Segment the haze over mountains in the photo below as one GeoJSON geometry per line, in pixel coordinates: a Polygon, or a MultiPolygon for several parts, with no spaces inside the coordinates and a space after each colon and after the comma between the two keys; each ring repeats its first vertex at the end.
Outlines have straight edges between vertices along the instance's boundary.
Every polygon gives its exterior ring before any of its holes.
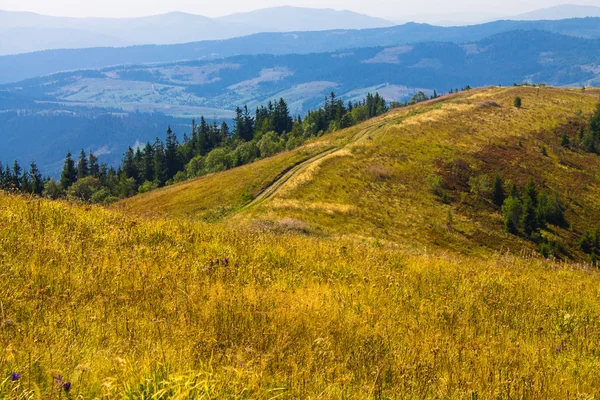
{"type": "Polygon", "coordinates": [[[117,47],[150,44],[172,44],[211,40],[220,40],[265,32],[296,32],[344,29],[365,29],[387,27],[407,22],[429,23],[442,26],[455,26],[487,22],[501,19],[508,20],[550,20],[591,17],[600,17],[600,7],[572,5],[564,5],[513,16],[509,16],[490,13],[464,13],[416,15],[387,20],[345,10],[319,9],[285,6],[264,9],[214,18],[180,12],[137,18],[75,18],[47,16],[28,12],[0,11],[0,55],[18,54],[51,49],[71,49],[97,47],[117,47]]]}
{"type": "Polygon", "coordinates": [[[337,30],[287,33],[262,33],[220,41],[205,41],[185,44],[169,45],[152,45],[117,48],[101,48],[56,50],[0,57],[0,84],[51,74],[55,72],[123,65],[172,62],[184,60],[206,60],[241,55],[264,54],[307,54],[321,52],[330,52],[347,49],[383,46],[392,46],[429,41],[461,43],[471,43],[501,33],[517,30],[539,30],[560,34],[591,39],[600,38],[600,18],[587,18],[555,21],[499,21],[478,25],[458,27],[442,27],[423,24],[410,23],[398,26],[359,30],[337,30]]]}
{"type": "Polygon", "coordinates": [[[218,18],[212,18],[179,12],[139,18],[71,18],[46,16],[32,13],[0,11],[0,55],[24,53],[41,50],[67,48],[82,48],[104,46],[126,46],[146,44],[165,44],[182,43],[206,40],[226,39],[261,32],[313,31],[333,29],[359,29],[392,26],[393,22],[348,11],[337,11],[329,9],[314,9],[283,6],[244,13],[240,13],[218,18]]]}

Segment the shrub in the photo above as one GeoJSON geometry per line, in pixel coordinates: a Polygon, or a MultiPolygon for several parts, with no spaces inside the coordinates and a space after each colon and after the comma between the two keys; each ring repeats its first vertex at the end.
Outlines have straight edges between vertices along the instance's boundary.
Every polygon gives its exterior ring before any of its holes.
{"type": "Polygon", "coordinates": [[[514,102],[514,106],[517,108],[521,108],[522,106],[522,101],[521,97],[517,96],[516,98],[515,96],[514,102]]]}
{"type": "Polygon", "coordinates": [[[507,232],[513,234],[518,234],[523,212],[523,208],[521,202],[518,198],[512,197],[508,197],[504,202],[502,208],[502,212],[504,219],[504,225],[507,232]]]}

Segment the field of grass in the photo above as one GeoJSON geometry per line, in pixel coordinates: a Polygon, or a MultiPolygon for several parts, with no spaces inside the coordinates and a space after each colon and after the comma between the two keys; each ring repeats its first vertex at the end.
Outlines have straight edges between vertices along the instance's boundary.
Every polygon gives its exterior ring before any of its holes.
{"type": "Polygon", "coordinates": [[[576,247],[580,233],[600,224],[600,158],[577,147],[577,130],[596,105],[600,91],[524,87],[475,90],[398,110],[256,163],[151,192],[123,201],[110,209],[0,194],[0,399],[186,399],[190,398],[229,399],[595,399],[600,391],[600,273],[576,247]],[[542,191],[559,194],[569,226],[551,226],[543,233],[563,242],[570,253],[564,260],[542,258],[531,241],[504,232],[499,208],[469,190],[466,177],[500,174],[521,189],[531,177],[542,191]],[[573,139],[570,148],[559,145],[564,133],[573,139]],[[445,201],[432,188],[432,181],[440,182],[445,201]],[[511,105],[518,94],[524,100],[521,110],[511,105]]]}
{"type": "Polygon", "coordinates": [[[563,264],[529,256],[496,254],[483,258],[422,251],[408,251],[373,240],[330,239],[277,228],[230,227],[196,221],[135,217],[98,208],[0,194],[0,398],[24,399],[75,398],[185,399],[190,398],[275,399],[537,398],[592,399],[600,390],[600,274],[584,266],[563,264]],[[12,381],[13,372],[21,377],[12,381]]]}

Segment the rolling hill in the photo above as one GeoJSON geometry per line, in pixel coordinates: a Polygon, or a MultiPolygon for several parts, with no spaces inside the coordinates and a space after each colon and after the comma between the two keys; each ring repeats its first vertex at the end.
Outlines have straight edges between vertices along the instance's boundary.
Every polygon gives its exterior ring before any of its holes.
{"type": "Polygon", "coordinates": [[[300,148],[243,167],[176,185],[125,201],[114,209],[0,193],[0,232],[2,364],[0,398],[257,398],[389,399],[490,398],[592,398],[600,388],[598,341],[600,337],[600,275],[575,243],[582,233],[600,224],[600,158],[579,148],[578,129],[597,105],[600,91],[537,87],[493,88],[467,91],[395,111],[352,128],[327,135],[300,148]],[[531,238],[504,233],[500,209],[489,201],[484,177],[498,174],[515,184],[522,199],[529,198],[523,187],[532,178],[540,195],[555,193],[564,207],[567,224],[546,226],[540,235],[563,245],[554,249],[562,260],[539,257],[531,238]],[[513,106],[516,95],[522,98],[521,109],[513,106]]]}
{"type": "Polygon", "coordinates": [[[534,243],[504,232],[500,209],[475,192],[474,183],[478,179],[486,180],[488,187],[495,175],[515,184],[521,193],[530,178],[549,196],[557,195],[563,205],[569,226],[553,227],[545,234],[565,248],[562,257],[586,258],[578,249],[577,243],[582,234],[600,223],[598,218],[600,181],[596,173],[600,165],[600,157],[579,149],[577,135],[584,116],[591,113],[597,105],[600,91],[525,87],[472,90],[424,104],[398,110],[355,127],[329,135],[306,146],[236,169],[204,177],[126,200],[120,206],[128,211],[184,217],[254,223],[267,226],[290,223],[299,229],[326,235],[339,235],[365,239],[372,238],[413,248],[431,247],[471,253],[535,248],[534,243]],[[570,135],[574,147],[562,147],[560,141],[563,133],[570,135]],[[519,110],[512,105],[515,96],[520,96],[525,106],[519,110]]]}
{"type": "Polygon", "coordinates": [[[338,30],[318,32],[262,33],[225,40],[206,41],[174,45],[153,45],[118,48],[103,48],[54,50],[0,57],[0,84],[19,81],[63,71],[86,69],[95,69],[118,65],[171,62],[185,60],[200,60],[224,58],[239,55],[276,54],[307,54],[370,47],[387,47],[426,42],[448,42],[460,44],[476,42],[498,34],[516,30],[539,30],[559,34],[591,39],[600,39],[600,19],[594,18],[554,21],[499,21],[478,25],[455,27],[441,27],[424,24],[408,23],[403,25],[385,28],[354,30],[338,30]]]}
{"type": "Polygon", "coordinates": [[[471,44],[436,43],[428,42],[405,46],[355,49],[351,51],[297,55],[262,55],[233,57],[222,60],[182,62],[147,66],[116,67],[95,71],[76,71],[38,78],[0,87],[0,94],[14,99],[0,103],[0,133],[5,145],[0,148],[0,161],[19,159],[24,165],[36,160],[43,169],[54,175],[59,172],[63,156],[68,151],[110,149],[104,159],[113,162],[119,159],[128,146],[154,140],[158,132],[165,132],[167,125],[157,126],[158,114],[164,114],[173,119],[173,127],[180,138],[188,131],[192,118],[231,119],[236,106],[248,104],[251,109],[281,97],[285,98],[293,114],[302,114],[321,105],[325,96],[333,91],[345,101],[362,99],[368,92],[378,92],[390,101],[409,100],[416,91],[447,93],[450,89],[495,84],[509,85],[526,81],[568,86],[597,85],[600,81],[600,41],[583,39],[537,31],[515,31],[497,35],[471,44]],[[139,128],[124,132],[114,115],[137,119],[139,128]],[[108,115],[116,122],[108,125],[96,124],[93,119],[108,115]],[[95,127],[93,135],[82,135],[81,125],[95,127]],[[45,125],[45,140],[40,140],[39,125],[45,125]],[[145,133],[142,127],[150,125],[145,133]]]}

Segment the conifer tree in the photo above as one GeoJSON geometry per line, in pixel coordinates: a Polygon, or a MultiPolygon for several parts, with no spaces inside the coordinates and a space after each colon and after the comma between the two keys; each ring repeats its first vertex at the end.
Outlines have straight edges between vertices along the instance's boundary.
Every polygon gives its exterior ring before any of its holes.
{"type": "Polygon", "coordinates": [[[80,153],[78,162],[77,171],[77,180],[82,179],[88,176],[89,174],[88,160],[85,151],[82,149],[80,153]]]}
{"type": "MultiPolygon", "coordinates": [[[[173,178],[180,168],[179,163],[179,158],[177,149],[178,147],[178,141],[176,136],[173,132],[170,126],[169,126],[167,131],[165,153],[165,160],[166,172],[167,180],[173,178]]],[[[207,126],[206,125],[203,117],[202,118],[203,125],[207,126]]]]}
{"type": "Polygon", "coordinates": [[[69,152],[67,152],[64,163],[63,169],[61,175],[60,184],[63,190],[68,190],[71,186],[77,179],[77,171],[75,167],[75,164],[72,158],[72,154],[69,152]]]}
{"type": "Polygon", "coordinates": [[[100,169],[98,157],[94,155],[92,151],[90,151],[88,161],[89,159],[89,175],[90,175],[96,178],[100,178],[100,169]]]}
{"type": "Polygon", "coordinates": [[[21,190],[21,177],[22,169],[19,164],[18,161],[15,160],[13,164],[12,173],[12,180],[11,185],[12,189],[17,190],[21,190]]]}
{"type": "Polygon", "coordinates": [[[30,163],[30,170],[29,174],[31,179],[31,193],[38,195],[42,195],[44,188],[44,184],[42,176],[35,162],[30,163]]]}
{"type": "Polygon", "coordinates": [[[537,210],[538,202],[538,197],[534,182],[531,179],[525,188],[525,193],[523,205],[522,225],[525,233],[530,236],[539,229],[539,223],[537,210]]]}
{"type": "Polygon", "coordinates": [[[495,178],[493,186],[493,191],[492,196],[494,204],[498,206],[502,206],[506,198],[506,196],[504,190],[502,178],[498,175],[496,175],[495,178]]]}

